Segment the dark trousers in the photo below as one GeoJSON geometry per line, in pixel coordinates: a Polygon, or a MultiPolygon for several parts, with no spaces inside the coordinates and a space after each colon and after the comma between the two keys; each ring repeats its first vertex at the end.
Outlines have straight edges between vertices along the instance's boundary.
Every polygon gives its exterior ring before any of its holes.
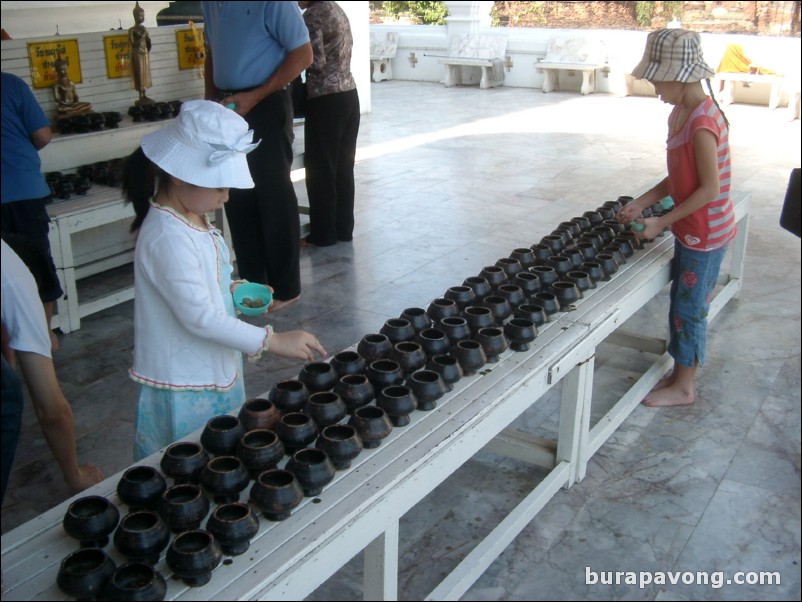
{"type": "Polygon", "coordinates": [[[292,109],[289,91],[284,90],[270,95],[257,105],[245,118],[254,133],[254,140],[260,140],[258,147],[247,155],[250,172],[255,184],[254,189],[231,189],[225,209],[230,229],[240,277],[249,281],[269,284],[274,290],[274,297],[279,300],[289,300],[299,295],[301,287],[299,262],[300,244],[300,223],[297,199],[290,176],[293,153],[292,109]]]}
{"type": "Polygon", "coordinates": [[[21,428],[21,422],[23,407],[23,396],[22,381],[6,361],[5,357],[0,357],[2,364],[2,396],[0,400],[2,435],[0,439],[1,463],[0,502],[4,496],[13,463],[21,428]]]}
{"type": "Polygon", "coordinates": [[[63,292],[52,256],[49,238],[50,219],[46,209],[46,203],[50,197],[38,199],[24,200],[2,204],[2,212],[0,222],[3,238],[20,257],[35,277],[42,302],[53,302],[60,298],[63,292]]]}
{"type": "Polygon", "coordinates": [[[320,246],[332,245],[338,241],[349,241],[353,239],[354,219],[354,165],[357,139],[360,122],[360,107],[357,89],[349,91],[329,94],[307,100],[305,123],[305,155],[306,187],[309,199],[310,233],[307,239],[310,243],[320,246]]]}

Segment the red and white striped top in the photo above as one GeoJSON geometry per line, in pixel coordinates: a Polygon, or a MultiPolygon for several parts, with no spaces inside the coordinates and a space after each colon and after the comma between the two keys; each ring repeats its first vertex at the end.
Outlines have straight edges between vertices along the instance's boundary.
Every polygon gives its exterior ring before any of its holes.
{"type": "Polygon", "coordinates": [[[706,98],[689,115],[681,130],[675,132],[673,125],[676,121],[680,108],[676,106],[669,117],[669,135],[667,141],[667,160],[669,193],[678,207],[700,186],[693,143],[694,134],[701,129],[707,129],[715,135],[718,142],[717,147],[719,186],[719,194],[716,199],[692,214],[672,224],[672,232],[679,242],[688,248],[704,251],[711,251],[726,245],[736,234],[735,216],[730,198],[731,162],[728,137],[729,130],[722,114],[712,99],[706,98]]]}

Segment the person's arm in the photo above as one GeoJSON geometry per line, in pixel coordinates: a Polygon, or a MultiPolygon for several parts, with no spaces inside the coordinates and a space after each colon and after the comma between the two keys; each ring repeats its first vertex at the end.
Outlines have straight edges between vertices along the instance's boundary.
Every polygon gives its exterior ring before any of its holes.
{"type": "Polygon", "coordinates": [[[30,137],[33,145],[37,151],[42,149],[50,143],[52,139],[52,132],[49,126],[40,128],[31,133],[30,137]]]}
{"type": "MultiPolygon", "coordinates": [[[[263,84],[256,88],[247,92],[242,92],[226,98],[221,101],[223,104],[234,103],[236,107],[236,112],[242,116],[247,115],[254,106],[271,94],[282,89],[295,79],[312,63],[313,57],[312,45],[308,42],[289,52],[282,63],[267,79],[263,84]]],[[[205,76],[209,80],[209,72],[205,76]]],[[[207,56],[211,55],[207,51],[207,56]]]]}
{"type": "MultiPolygon", "coordinates": [[[[265,328],[238,319],[228,314],[223,304],[218,301],[219,292],[206,280],[204,262],[209,260],[210,250],[202,247],[210,241],[196,245],[191,234],[185,233],[183,228],[170,230],[157,236],[147,238],[147,243],[138,250],[137,260],[143,283],[148,279],[152,284],[152,290],[167,307],[186,330],[195,336],[225,347],[238,350],[250,356],[259,352],[269,334],[265,328]]],[[[136,246],[143,245],[141,235],[136,246]]],[[[136,294],[141,295],[138,288],[136,294]]]]}
{"type": "Polygon", "coordinates": [[[618,221],[625,224],[629,224],[639,218],[644,209],[659,201],[663,198],[668,195],[668,178],[665,177],[653,187],[622,207],[617,214],[618,221]]]}
{"type": "Polygon", "coordinates": [[[93,464],[78,465],[72,410],[62,392],[57,380],[52,359],[32,352],[17,351],[18,363],[33,403],[36,414],[50,449],[56,459],[68,486],[76,492],[81,491],[103,480],[103,475],[97,466],[93,464]]]}
{"type": "Polygon", "coordinates": [[[659,218],[661,227],[667,227],[679,220],[701,209],[706,205],[718,198],[720,191],[717,152],[718,141],[714,133],[707,129],[701,129],[695,132],[693,140],[696,168],[700,183],[697,189],[680,205],[659,218]]]}
{"type": "Polygon", "coordinates": [[[638,236],[648,239],[655,237],[674,223],[694,213],[716,199],[720,192],[720,185],[718,171],[717,148],[718,143],[715,134],[707,129],[699,129],[694,134],[693,140],[696,168],[699,179],[699,186],[686,200],[671,211],[659,217],[647,218],[643,220],[644,229],[638,236]]]}
{"type": "Polygon", "coordinates": [[[316,352],[322,357],[326,355],[326,351],[315,336],[307,332],[300,330],[294,330],[280,333],[274,332],[270,340],[270,345],[268,351],[278,356],[309,361],[314,361],[316,352]]]}

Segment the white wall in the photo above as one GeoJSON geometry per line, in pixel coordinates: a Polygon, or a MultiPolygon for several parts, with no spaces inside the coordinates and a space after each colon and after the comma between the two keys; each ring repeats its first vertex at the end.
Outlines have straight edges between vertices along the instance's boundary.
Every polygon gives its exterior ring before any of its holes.
{"type": "MultiPolygon", "coordinates": [[[[508,40],[506,56],[511,66],[505,70],[505,86],[542,89],[543,76],[533,65],[545,56],[549,38],[558,36],[567,37],[589,36],[599,39],[605,46],[610,73],[599,73],[597,80],[597,91],[611,93],[623,93],[625,75],[631,72],[642,56],[648,32],[624,30],[578,30],[493,27],[481,31],[493,35],[505,35],[508,40]]],[[[445,26],[382,24],[369,26],[371,31],[380,32],[394,31],[400,33],[397,56],[392,62],[393,77],[398,80],[443,82],[446,67],[438,63],[438,57],[447,54],[449,29],[445,26]],[[409,61],[411,54],[415,55],[416,62],[409,61]]],[[[800,38],[703,33],[701,36],[705,60],[713,69],[717,67],[728,43],[741,43],[751,60],[791,77],[800,77],[800,38]]],[[[767,85],[756,85],[749,88],[736,87],[735,101],[767,104],[769,91],[767,85]]],[[[582,81],[581,74],[575,73],[574,78],[561,76],[561,89],[578,92],[582,81]]],[[[647,82],[637,81],[633,93],[646,95],[653,94],[653,87],[647,82]]],[[[479,73],[477,67],[472,77],[465,83],[479,83],[479,73]]]]}
{"type": "MultiPolygon", "coordinates": [[[[0,1],[0,17],[3,29],[14,39],[53,36],[57,31],[61,35],[106,31],[120,28],[127,29],[134,25],[133,12],[135,1],[126,0],[109,2],[73,1],[0,1]]],[[[159,11],[169,6],[170,2],[169,1],[139,1],[145,12],[145,27],[156,27],[156,16],[159,11]]]]}

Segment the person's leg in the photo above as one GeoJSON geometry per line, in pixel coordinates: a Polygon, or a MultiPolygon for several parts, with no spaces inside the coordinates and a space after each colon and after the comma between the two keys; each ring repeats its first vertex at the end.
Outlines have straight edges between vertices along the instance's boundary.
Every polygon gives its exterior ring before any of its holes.
{"type": "Polygon", "coordinates": [[[337,240],[336,218],[338,201],[335,186],[335,176],[341,127],[343,116],[338,110],[337,94],[328,94],[307,101],[307,112],[305,120],[305,181],[309,203],[310,233],[306,239],[308,243],[317,246],[328,246],[336,244],[337,240]]]}
{"type": "MultiPolygon", "coordinates": [[[[224,207],[234,249],[239,277],[252,282],[263,283],[267,280],[264,258],[266,252],[260,225],[258,197],[254,189],[230,189],[229,194],[229,199],[224,207]]],[[[255,168],[251,164],[251,172],[255,168]]],[[[257,153],[258,148],[251,153],[257,153]]],[[[251,160],[249,156],[249,165],[251,160]]]]}
{"type": "Polygon", "coordinates": [[[697,365],[689,366],[684,366],[675,362],[671,383],[659,389],[651,391],[643,400],[643,405],[650,407],[666,407],[680,405],[691,405],[695,400],[695,389],[694,387],[697,365]]]}
{"type": "Polygon", "coordinates": [[[671,310],[671,336],[668,350],[676,362],[670,383],[663,387],[652,391],[643,401],[644,405],[658,407],[692,404],[695,400],[695,378],[697,367],[703,365],[706,351],[707,322],[710,300],[715,287],[726,248],[708,252],[692,251],[677,244],[675,250],[676,273],[672,285],[671,310]]]}
{"type": "Polygon", "coordinates": [[[2,396],[0,400],[1,434],[0,443],[1,456],[0,461],[1,470],[0,481],[0,502],[2,502],[11,472],[20,432],[23,407],[23,386],[20,378],[2,356],[2,396]]]}
{"type": "Polygon", "coordinates": [[[342,94],[342,101],[343,127],[340,134],[336,173],[336,196],[337,200],[336,215],[336,223],[337,239],[341,241],[349,241],[353,240],[355,191],[354,176],[354,168],[358,134],[360,122],[360,105],[357,91],[353,90],[342,94]]]}
{"type": "MultiPolygon", "coordinates": [[[[49,238],[50,220],[46,207],[48,197],[42,198],[15,202],[2,205],[2,231],[4,240],[14,249],[32,273],[37,283],[38,291],[45,310],[48,326],[50,326],[54,310],[54,303],[64,294],[52,256],[49,238]]],[[[56,334],[51,331],[52,352],[58,351],[59,343],[56,334]]]]}
{"type": "Polygon", "coordinates": [[[2,231],[4,235],[11,235],[11,239],[4,237],[8,243],[20,256],[34,275],[39,289],[40,296],[43,302],[51,302],[57,300],[63,293],[52,256],[49,238],[50,220],[46,207],[46,198],[42,198],[3,204],[2,209],[2,231]],[[17,244],[24,245],[24,250],[19,250],[17,244]],[[14,241],[15,235],[25,238],[14,241]]]}
{"type": "Polygon", "coordinates": [[[285,90],[273,94],[265,99],[247,115],[247,119],[254,132],[254,140],[260,140],[257,157],[249,160],[259,207],[258,224],[261,229],[265,252],[262,258],[266,272],[266,281],[274,290],[274,297],[279,306],[296,299],[300,294],[300,221],[297,199],[290,175],[293,155],[292,109],[289,91],[285,90]]]}
{"type": "MultiPolygon", "coordinates": [[[[674,247],[674,257],[671,264],[670,271],[671,284],[670,288],[669,297],[668,330],[669,334],[669,349],[671,346],[671,341],[675,331],[673,327],[674,321],[674,303],[673,301],[676,297],[679,280],[679,261],[678,257],[681,252],[681,245],[675,240],[674,247]]],[[[671,370],[652,388],[651,393],[671,385],[674,381],[677,366],[675,362],[671,370]]]]}

